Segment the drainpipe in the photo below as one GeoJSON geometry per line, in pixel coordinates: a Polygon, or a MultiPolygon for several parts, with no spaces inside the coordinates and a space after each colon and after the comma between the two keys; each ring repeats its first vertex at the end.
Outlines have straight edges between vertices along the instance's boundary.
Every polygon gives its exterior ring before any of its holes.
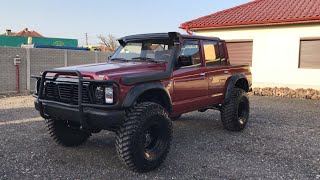
{"type": "Polygon", "coordinates": [[[186,32],[190,35],[191,35],[193,34],[189,31],[189,27],[187,25],[186,30],[186,32]]]}
{"type": "Polygon", "coordinates": [[[14,64],[16,68],[15,67],[16,71],[16,90],[18,94],[20,91],[20,79],[19,66],[21,62],[21,60],[19,56],[20,55],[16,55],[16,57],[14,59],[14,64]]]}

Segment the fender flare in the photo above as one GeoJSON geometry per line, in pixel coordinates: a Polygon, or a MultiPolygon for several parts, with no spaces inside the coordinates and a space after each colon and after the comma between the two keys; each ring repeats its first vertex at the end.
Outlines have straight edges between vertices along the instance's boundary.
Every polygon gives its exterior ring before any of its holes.
{"type": "MultiPolygon", "coordinates": [[[[249,84],[247,79],[245,75],[243,74],[234,74],[236,75],[232,75],[227,81],[227,86],[225,91],[225,95],[224,102],[227,102],[231,96],[231,94],[238,80],[244,79],[245,81],[246,83],[247,81],[247,86],[245,86],[249,88],[249,84]]],[[[249,89],[245,89],[245,91],[249,92],[249,89]]]]}
{"type": "Polygon", "coordinates": [[[146,83],[140,84],[134,87],[130,90],[128,92],[122,104],[123,109],[124,108],[128,108],[131,107],[138,98],[145,92],[151,90],[161,90],[165,92],[167,97],[167,99],[165,100],[169,101],[170,105],[170,111],[172,111],[172,103],[170,94],[164,85],[159,82],[149,82],[151,83],[146,83]]]}

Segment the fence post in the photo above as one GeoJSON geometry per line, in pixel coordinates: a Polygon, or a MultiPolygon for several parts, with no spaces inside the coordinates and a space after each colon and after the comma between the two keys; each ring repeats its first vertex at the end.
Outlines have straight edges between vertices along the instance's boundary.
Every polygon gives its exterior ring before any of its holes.
{"type": "Polygon", "coordinates": [[[26,78],[27,84],[27,90],[29,91],[31,90],[30,86],[31,78],[31,61],[30,57],[31,59],[30,52],[30,48],[26,48],[26,62],[27,70],[26,74],[27,78],[26,76],[27,80],[26,78]]]}
{"type": "Polygon", "coordinates": [[[64,50],[64,65],[65,67],[68,66],[68,51],[66,50],[64,50]]]}
{"type": "Polygon", "coordinates": [[[95,51],[95,63],[98,63],[98,53],[99,52],[95,51]]]}

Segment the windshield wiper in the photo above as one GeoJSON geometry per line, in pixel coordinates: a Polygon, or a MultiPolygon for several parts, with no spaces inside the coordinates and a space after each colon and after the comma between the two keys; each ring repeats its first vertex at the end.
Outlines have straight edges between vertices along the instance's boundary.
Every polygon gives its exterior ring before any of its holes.
{"type": "Polygon", "coordinates": [[[160,62],[152,58],[144,57],[135,57],[130,59],[134,60],[139,59],[140,59],[144,61],[156,62],[160,62]]]}
{"type": "Polygon", "coordinates": [[[127,59],[123,58],[114,58],[110,59],[110,60],[114,61],[112,60],[119,61],[129,61],[127,59]]]}

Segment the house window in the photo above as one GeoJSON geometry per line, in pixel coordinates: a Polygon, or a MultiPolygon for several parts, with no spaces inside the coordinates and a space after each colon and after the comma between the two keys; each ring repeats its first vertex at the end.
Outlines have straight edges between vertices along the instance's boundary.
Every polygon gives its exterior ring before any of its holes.
{"type": "Polygon", "coordinates": [[[233,41],[227,42],[227,46],[230,64],[233,65],[247,65],[252,66],[252,62],[253,46],[253,41],[244,41],[238,40],[240,41],[233,41]]]}
{"type": "Polygon", "coordinates": [[[299,68],[308,69],[320,69],[320,38],[318,39],[309,39],[301,40],[300,43],[300,53],[299,68]]]}

